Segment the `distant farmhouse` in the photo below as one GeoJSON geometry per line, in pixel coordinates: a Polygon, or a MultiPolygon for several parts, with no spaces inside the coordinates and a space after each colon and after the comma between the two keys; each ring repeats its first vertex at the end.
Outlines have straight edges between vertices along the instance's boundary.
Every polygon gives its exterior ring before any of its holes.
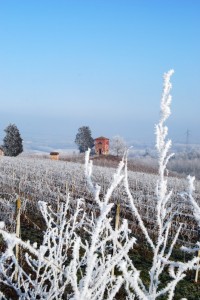
{"type": "Polygon", "coordinates": [[[50,152],[50,158],[53,160],[59,160],[59,152],[50,152]]]}
{"type": "Polygon", "coordinates": [[[0,156],[4,156],[4,152],[2,147],[0,147],[0,156]]]}
{"type": "Polygon", "coordinates": [[[105,137],[101,136],[102,137],[99,137],[95,139],[94,138],[95,146],[95,153],[98,155],[108,155],[109,153],[109,139],[105,137]]]}

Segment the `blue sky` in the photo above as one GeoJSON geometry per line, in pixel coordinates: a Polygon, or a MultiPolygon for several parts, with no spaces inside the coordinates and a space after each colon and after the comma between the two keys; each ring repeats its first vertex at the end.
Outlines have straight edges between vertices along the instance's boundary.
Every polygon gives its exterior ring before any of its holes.
{"type": "Polygon", "coordinates": [[[144,143],[154,142],[154,126],[159,117],[159,106],[162,89],[162,74],[172,68],[176,70],[172,78],[173,88],[172,115],[168,123],[170,137],[175,142],[184,142],[186,138],[186,130],[190,130],[190,143],[200,143],[199,117],[200,107],[200,61],[199,57],[200,49],[200,1],[196,0],[95,0],[91,1],[83,0],[53,0],[31,0],[27,1],[13,0],[0,0],[0,138],[4,136],[4,128],[10,123],[15,123],[18,127],[25,142],[58,143],[73,142],[79,127],[85,125],[90,126],[94,138],[102,134],[110,138],[115,135],[120,135],[129,141],[140,141],[144,143]]]}

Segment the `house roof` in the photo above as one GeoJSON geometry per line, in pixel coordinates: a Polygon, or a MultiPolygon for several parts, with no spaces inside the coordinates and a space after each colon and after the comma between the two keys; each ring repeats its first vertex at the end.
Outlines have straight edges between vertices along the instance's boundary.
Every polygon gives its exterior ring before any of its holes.
{"type": "Polygon", "coordinates": [[[103,140],[102,139],[106,140],[110,140],[108,138],[101,136],[100,137],[93,139],[96,140],[101,140],[99,139],[103,140]]]}
{"type": "Polygon", "coordinates": [[[50,152],[50,155],[59,155],[59,152],[50,152]]]}

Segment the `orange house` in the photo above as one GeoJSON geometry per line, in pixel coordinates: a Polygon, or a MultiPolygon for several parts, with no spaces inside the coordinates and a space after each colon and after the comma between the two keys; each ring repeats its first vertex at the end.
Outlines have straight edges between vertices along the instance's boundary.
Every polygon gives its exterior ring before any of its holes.
{"type": "Polygon", "coordinates": [[[100,137],[99,137],[95,139],[94,138],[95,144],[95,153],[98,155],[105,155],[109,154],[109,139],[102,136],[100,137]]]}

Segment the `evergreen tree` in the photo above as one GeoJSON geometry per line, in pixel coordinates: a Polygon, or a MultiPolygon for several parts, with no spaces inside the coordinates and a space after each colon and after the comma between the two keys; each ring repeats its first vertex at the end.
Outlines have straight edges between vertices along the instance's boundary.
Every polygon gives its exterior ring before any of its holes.
{"type": "Polygon", "coordinates": [[[19,131],[16,125],[14,124],[9,124],[4,131],[6,132],[6,135],[3,140],[3,146],[4,154],[7,156],[16,156],[23,152],[23,148],[22,139],[19,131]]]}
{"type": "Polygon", "coordinates": [[[83,153],[88,150],[89,147],[91,149],[94,145],[94,141],[91,135],[91,131],[89,127],[87,126],[83,126],[78,129],[78,132],[76,136],[75,143],[78,145],[80,153],[83,153]]]}

